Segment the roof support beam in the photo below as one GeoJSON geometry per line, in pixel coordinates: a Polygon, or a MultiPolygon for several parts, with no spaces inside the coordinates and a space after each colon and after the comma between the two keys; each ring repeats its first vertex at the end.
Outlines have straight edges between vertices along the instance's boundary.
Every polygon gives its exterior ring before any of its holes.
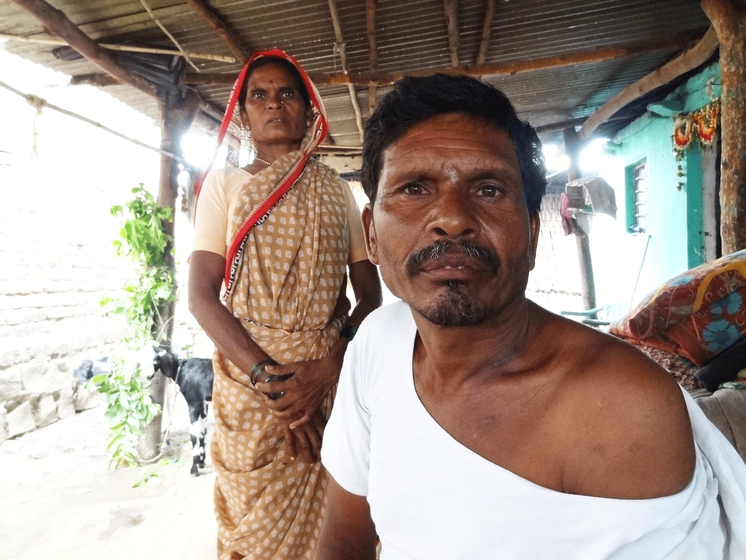
{"type": "Polygon", "coordinates": [[[487,50],[491,35],[492,25],[494,18],[495,8],[497,0],[486,0],[485,5],[485,13],[483,23],[482,35],[478,53],[476,60],[476,64],[477,66],[485,64],[487,50]]]}
{"type": "Polygon", "coordinates": [[[458,0],[443,0],[444,12],[448,33],[449,48],[452,68],[457,68],[460,66],[458,54],[459,42],[458,4],[458,0]]]}
{"type": "MultiPolygon", "coordinates": [[[[200,59],[231,63],[235,63],[236,59],[233,57],[203,53],[194,53],[187,51],[182,52],[177,50],[148,47],[140,47],[128,45],[105,43],[98,43],[99,46],[107,50],[112,50],[124,52],[132,52],[156,54],[161,54],[173,56],[187,56],[193,59],[200,59]]],[[[61,46],[68,46],[67,42],[61,39],[43,38],[17,36],[0,33],[0,39],[37,44],[41,44],[61,46]]]]}
{"type": "Polygon", "coordinates": [[[193,67],[195,71],[200,72],[200,70],[190,58],[177,39],[165,26],[156,15],[145,0],[140,0],[141,5],[143,6],[153,22],[156,24],[178,50],[189,65],[193,67]]]}
{"type": "Polygon", "coordinates": [[[702,0],[702,7],[716,31],[720,44],[720,70],[722,79],[721,106],[721,174],[719,195],[721,214],[721,228],[722,252],[726,255],[746,248],[746,158],[746,82],[746,8],[736,8],[731,0],[702,0]]]}
{"type": "MultiPolygon", "coordinates": [[[[336,0],[328,0],[331,17],[335,33],[336,41],[335,46],[339,54],[343,73],[346,77],[348,74],[346,55],[346,46],[344,41],[341,27],[336,5],[336,0]]],[[[348,80],[347,84],[352,105],[356,119],[356,123],[358,130],[361,144],[363,140],[364,130],[362,120],[362,116],[355,89],[354,84],[348,80]]]]}
{"type": "Polygon", "coordinates": [[[714,30],[712,26],[695,46],[665,64],[655,71],[627,87],[591,114],[583,124],[580,135],[585,139],[589,138],[595,129],[606,121],[616,112],[630,103],[654,89],[670,82],[679,76],[699,66],[708,60],[718,48],[718,37],[714,30]]]}
{"type": "Polygon", "coordinates": [[[16,4],[36,17],[49,32],[65,40],[68,44],[82,55],[111,75],[123,82],[128,84],[151,96],[160,99],[164,98],[160,88],[138,75],[122,67],[101,47],[78,28],[62,11],[58,10],[42,0],[11,0],[16,4]]]}
{"type": "MultiPolygon", "coordinates": [[[[364,86],[373,83],[379,86],[387,86],[406,76],[428,76],[438,72],[454,75],[465,75],[479,78],[492,75],[512,75],[517,73],[612,60],[635,54],[671,49],[684,48],[692,42],[692,36],[688,34],[666,37],[658,43],[650,42],[622,47],[601,48],[558,56],[493,65],[486,64],[469,67],[426,69],[404,73],[400,72],[338,73],[329,73],[313,72],[308,75],[317,85],[344,85],[351,84],[364,86]]],[[[184,84],[195,85],[212,85],[219,84],[232,85],[235,80],[235,73],[203,73],[199,74],[187,74],[184,79],[184,84]]]]}
{"type": "Polygon", "coordinates": [[[219,16],[213,12],[211,8],[202,0],[185,0],[188,5],[193,9],[222,40],[236,59],[243,65],[249,59],[238,41],[219,16]]]}
{"type": "MultiPolygon", "coordinates": [[[[366,0],[366,29],[369,45],[369,53],[370,69],[371,73],[376,73],[378,69],[378,58],[376,34],[375,17],[377,6],[376,0],[366,0]]],[[[375,110],[376,102],[377,85],[371,82],[368,87],[368,97],[369,109],[371,113],[375,110]]]]}

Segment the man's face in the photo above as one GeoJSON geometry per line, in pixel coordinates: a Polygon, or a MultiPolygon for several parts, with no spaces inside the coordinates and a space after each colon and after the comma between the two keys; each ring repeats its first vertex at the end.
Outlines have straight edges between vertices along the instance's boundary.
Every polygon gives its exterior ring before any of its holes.
{"type": "Polygon", "coordinates": [[[516,303],[522,301],[529,272],[533,267],[539,228],[538,214],[530,219],[526,208],[518,159],[507,132],[497,130],[481,119],[461,114],[444,114],[431,118],[412,127],[385,150],[377,197],[373,207],[365,206],[363,218],[370,260],[379,265],[382,277],[391,291],[410,305],[414,311],[433,323],[449,326],[475,325],[496,317],[516,303]]]}

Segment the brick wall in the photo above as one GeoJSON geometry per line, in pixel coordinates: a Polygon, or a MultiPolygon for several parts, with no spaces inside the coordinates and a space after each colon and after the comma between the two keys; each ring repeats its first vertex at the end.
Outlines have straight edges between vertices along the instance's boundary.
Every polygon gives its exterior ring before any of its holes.
{"type": "MultiPolygon", "coordinates": [[[[99,303],[104,294],[116,293],[131,274],[128,262],[116,256],[112,242],[118,231],[118,221],[108,212],[112,204],[123,204],[131,198],[130,189],[141,183],[158,185],[158,155],[81,122],[47,109],[34,121],[33,111],[23,99],[0,92],[4,110],[0,141],[0,341],[0,442],[54,421],[90,404],[90,399],[77,388],[73,369],[83,360],[112,354],[122,338],[124,324],[121,316],[103,317],[99,303]]],[[[135,113],[125,114],[133,136],[158,144],[152,123],[135,113]]],[[[75,98],[53,102],[94,119],[93,107],[85,98],[85,90],[67,88],[75,98]]],[[[105,107],[101,121],[108,124],[107,111],[105,107]]],[[[111,105],[119,103],[105,95],[111,105]]]]}

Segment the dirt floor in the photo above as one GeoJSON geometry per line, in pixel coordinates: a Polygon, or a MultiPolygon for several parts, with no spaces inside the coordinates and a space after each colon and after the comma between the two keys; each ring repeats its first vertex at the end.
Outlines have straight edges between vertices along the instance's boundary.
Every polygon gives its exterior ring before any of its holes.
{"type": "Polygon", "coordinates": [[[91,559],[126,560],[215,559],[216,531],[212,505],[212,495],[215,477],[208,455],[207,467],[201,477],[190,477],[191,455],[186,404],[179,394],[174,406],[165,455],[169,459],[181,459],[181,464],[150,465],[129,469],[109,470],[106,449],[108,427],[103,404],[43,428],[3,443],[0,450],[0,559],[15,560],[86,560],[91,559]]]}

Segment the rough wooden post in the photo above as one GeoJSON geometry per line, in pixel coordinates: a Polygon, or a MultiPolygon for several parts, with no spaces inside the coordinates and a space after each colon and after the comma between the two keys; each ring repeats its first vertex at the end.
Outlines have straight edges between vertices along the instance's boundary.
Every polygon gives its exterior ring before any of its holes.
{"type": "Polygon", "coordinates": [[[721,174],[719,195],[721,212],[721,233],[723,254],[726,255],[746,248],[746,8],[736,9],[730,0],[702,0],[702,6],[717,33],[720,44],[720,68],[722,79],[721,108],[721,174]]]}
{"type": "MultiPolygon", "coordinates": [[[[180,156],[181,152],[180,146],[182,137],[188,130],[199,106],[200,98],[194,91],[190,90],[184,98],[175,101],[169,100],[162,105],[162,129],[161,150],[180,156]]],[[[173,158],[162,154],[161,162],[159,190],[157,200],[158,206],[171,208],[175,218],[176,211],[177,183],[176,179],[179,172],[178,162],[173,158]]],[[[139,443],[138,452],[140,459],[147,461],[158,456],[162,430],[162,413],[159,413],[153,421],[143,428],[143,435],[139,443]]],[[[176,302],[169,302],[160,307],[154,327],[154,336],[160,347],[172,351],[173,320],[176,302]]],[[[151,381],[150,389],[151,399],[162,407],[164,402],[166,379],[159,371],[151,381]]],[[[172,240],[165,249],[164,259],[175,276],[175,269],[172,250],[175,241],[174,221],[163,221],[163,230],[172,240]]]]}
{"type": "MultiPolygon", "coordinates": [[[[589,310],[596,307],[595,285],[589,239],[587,234],[576,220],[576,230],[575,234],[581,277],[581,292],[585,309],[589,310]]],[[[581,145],[580,136],[573,126],[563,130],[566,153],[571,161],[568,170],[568,182],[581,178],[578,164],[578,158],[581,145]]]]}

